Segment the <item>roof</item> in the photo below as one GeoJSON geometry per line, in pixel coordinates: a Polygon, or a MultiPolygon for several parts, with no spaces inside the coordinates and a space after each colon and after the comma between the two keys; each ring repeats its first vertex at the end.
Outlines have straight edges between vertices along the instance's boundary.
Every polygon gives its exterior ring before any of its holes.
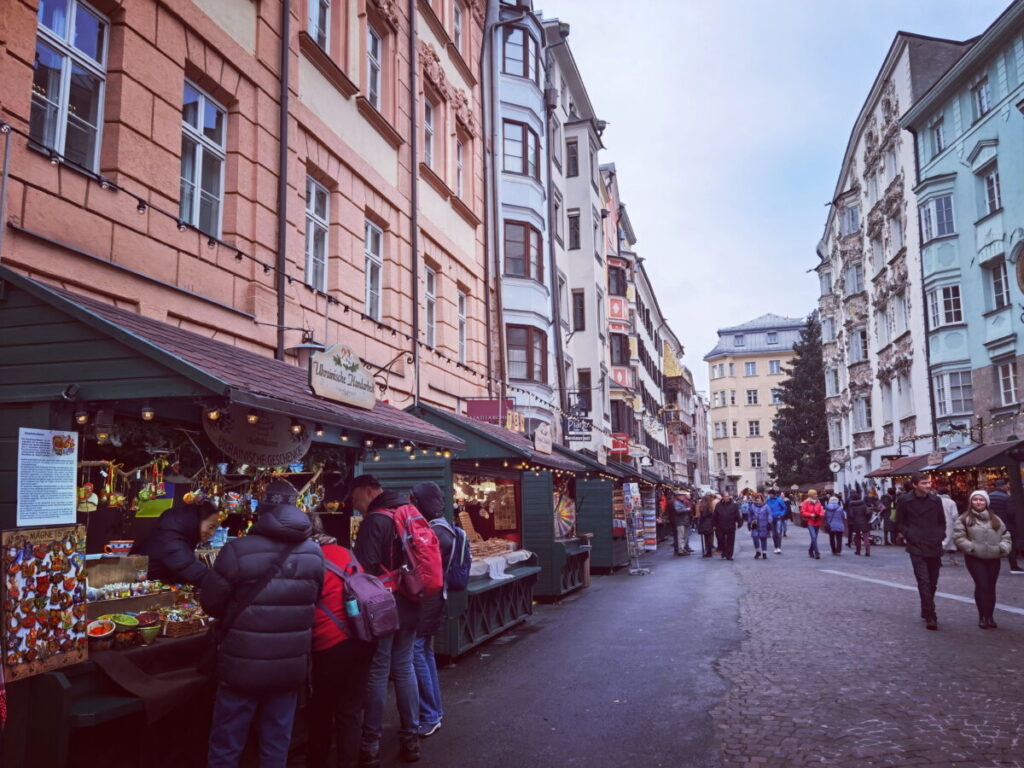
{"type": "Polygon", "coordinates": [[[210,389],[212,394],[225,397],[229,401],[378,436],[409,440],[422,445],[456,449],[464,447],[463,441],[386,403],[377,402],[370,411],[319,398],[310,389],[306,369],[216,340],[65,289],[42,284],[0,265],[0,276],[103,332],[108,333],[143,355],[151,358],[210,389]]]}
{"type": "Polygon", "coordinates": [[[583,464],[591,471],[598,472],[614,476],[619,476],[618,472],[612,468],[602,464],[594,458],[574,449],[558,444],[554,444],[553,447],[554,452],[583,464]]]}
{"type": "Polygon", "coordinates": [[[883,470],[880,468],[866,474],[865,477],[890,477],[906,475],[924,468],[927,465],[929,454],[925,453],[920,455],[898,458],[892,461],[889,470],[883,470]]]}
{"type": "Polygon", "coordinates": [[[807,318],[793,318],[767,313],[745,323],[735,326],[718,329],[718,334],[748,331],[802,328],[806,326],[807,318]]]}
{"type": "Polygon", "coordinates": [[[1014,446],[1018,445],[1020,441],[1010,441],[976,446],[970,451],[962,454],[947,463],[940,465],[943,471],[950,471],[985,465],[990,461],[1014,446]]]}

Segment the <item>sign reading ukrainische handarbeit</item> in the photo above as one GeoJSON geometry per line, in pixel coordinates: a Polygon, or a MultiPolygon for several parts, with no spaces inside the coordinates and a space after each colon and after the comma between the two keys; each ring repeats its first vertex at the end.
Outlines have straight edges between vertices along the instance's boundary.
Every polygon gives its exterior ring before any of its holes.
{"type": "Polygon", "coordinates": [[[317,396],[349,405],[370,410],[375,404],[374,380],[355,353],[344,345],[335,345],[321,352],[315,353],[310,357],[310,387],[317,396]]]}
{"type": "Polygon", "coordinates": [[[551,428],[549,424],[545,423],[540,423],[537,427],[534,433],[534,447],[536,451],[546,454],[551,454],[553,449],[553,442],[551,428]]]}
{"type": "Polygon", "coordinates": [[[32,525],[36,526],[75,523],[77,500],[77,481],[78,434],[74,432],[55,431],[26,428],[19,428],[18,457],[17,502],[16,525],[21,526],[32,525]]]}

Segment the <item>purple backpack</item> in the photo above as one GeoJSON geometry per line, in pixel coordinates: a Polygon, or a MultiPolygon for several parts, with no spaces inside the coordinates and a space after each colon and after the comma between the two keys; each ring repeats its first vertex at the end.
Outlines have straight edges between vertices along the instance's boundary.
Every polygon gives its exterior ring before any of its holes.
{"type": "Polygon", "coordinates": [[[361,571],[350,573],[329,560],[324,559],[326,569],[340,577],[344,584],[343,601],[346,607],[345,617],[339,617],[322,603],[318,603],[318,607],[348,636],[364,642],[373,642],[394,633],[399,627],[399,616],[394,595],[384,585],[379,578],[361,571]],[[354,613],[348,611],[353,601],[356,609],[354,613]]]}

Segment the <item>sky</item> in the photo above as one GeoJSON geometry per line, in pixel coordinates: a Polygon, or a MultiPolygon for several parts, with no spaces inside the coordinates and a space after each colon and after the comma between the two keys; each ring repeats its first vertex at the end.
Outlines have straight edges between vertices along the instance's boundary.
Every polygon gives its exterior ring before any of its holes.
{"type": "Polygon", "coordinates": [[[608,122],[601,162],[615,162],[622,194],[662,311],[685,348],[684,362],[693,372],[698,390],[707,390],[708,372],[702,357],[717,344],[717,329],[745,322],[766,313],[804,318],[817,303],[816,252],[852,126],[897,31],[961,40],[981,34],[1009,4],[1009,0],[650,0],[537,0],[534,7],[546,17],[570,23],[569,43],[598,116],[608,122]]]}

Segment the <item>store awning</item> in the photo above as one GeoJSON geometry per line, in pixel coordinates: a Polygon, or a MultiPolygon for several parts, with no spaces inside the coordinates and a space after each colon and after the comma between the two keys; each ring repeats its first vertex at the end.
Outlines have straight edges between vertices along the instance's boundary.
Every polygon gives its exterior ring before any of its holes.
{"type": "MultiPolygon", "coordinates": [[[[372,410],[366,410],[319,398],[311,392],[305,369],[60,288],[43,284],[0,266],[0,280],[10,283],[61,313],[87,326],[142,358],[146,358],[179,379],[191,382],[195,391],[248,407],[275,412],[363,434],[412,441],[420,445],[458,450],[464,447],[463,441],[438,428],[386,403],[377,402],[372,410]]],[[[97,393],[87,390],[83,381],[83,398],[93,398],[97,393]]]]}
{"type": "Polygon", "coordinates": [[[988,444],[977,446],[970,451],[959,456],[953,460],[939,466],[942,471],[951,471],[987,465],[990,461],[1011,448],[1019,444],[1019,441],[1004,442],[988,444]]]}
{"type": "Polygon", "coordinates": [[[407,411],[465,441],[465,448],[457,452],[456,458],[473,458],[518,459],[547,468],[573,472],[588,472],[588,466],[559,452],[547,454],[536,450],[531,440],[523,434],[498,425],[478,420],[421,403],[417,406],[411,406],[407,411]]]}
{"type": "Polygon", "coordinates": [[[929,454],[923,454],[915,456],[905,457],[898,458],[892,461],[890,468],[886,470],[881,469],[877,469],[866,474],[865,477],[892,477],[896,476],[907,475],[922,468],[927,465],[929,454]]]}
{"type": "Polygon", "coordinates": [[[640,479],[640,473],[632,465],[612,460],[609,459],[608,466],[612,473],[623,479],[640,479]]]}
{"type": "Polygon", "coordinates": [[[553,447],[554,452],[566,457],[574,461],[584,464],[589,471],[609,475],[613,477],[619,477],[616,471],[610,467],[602,464],[595,458],[587,455],[583,453],[555,443],[553,447]]]}
{"type": "Polygon", "coordinates": [[[642,478],[648,482],[658,485],[666,485],[667,483],[662,477],[647,469],[642,469],[642,478]]]}
{"type": "Polygon", "coordinates": [[[976,445],[970,445],[950,452],[943,455],[941,461],[937,464],[930,464],[924,467],[922,471],[932,471],[945,469],[945,465],[953,461],[978,448],[976,445]]]}

